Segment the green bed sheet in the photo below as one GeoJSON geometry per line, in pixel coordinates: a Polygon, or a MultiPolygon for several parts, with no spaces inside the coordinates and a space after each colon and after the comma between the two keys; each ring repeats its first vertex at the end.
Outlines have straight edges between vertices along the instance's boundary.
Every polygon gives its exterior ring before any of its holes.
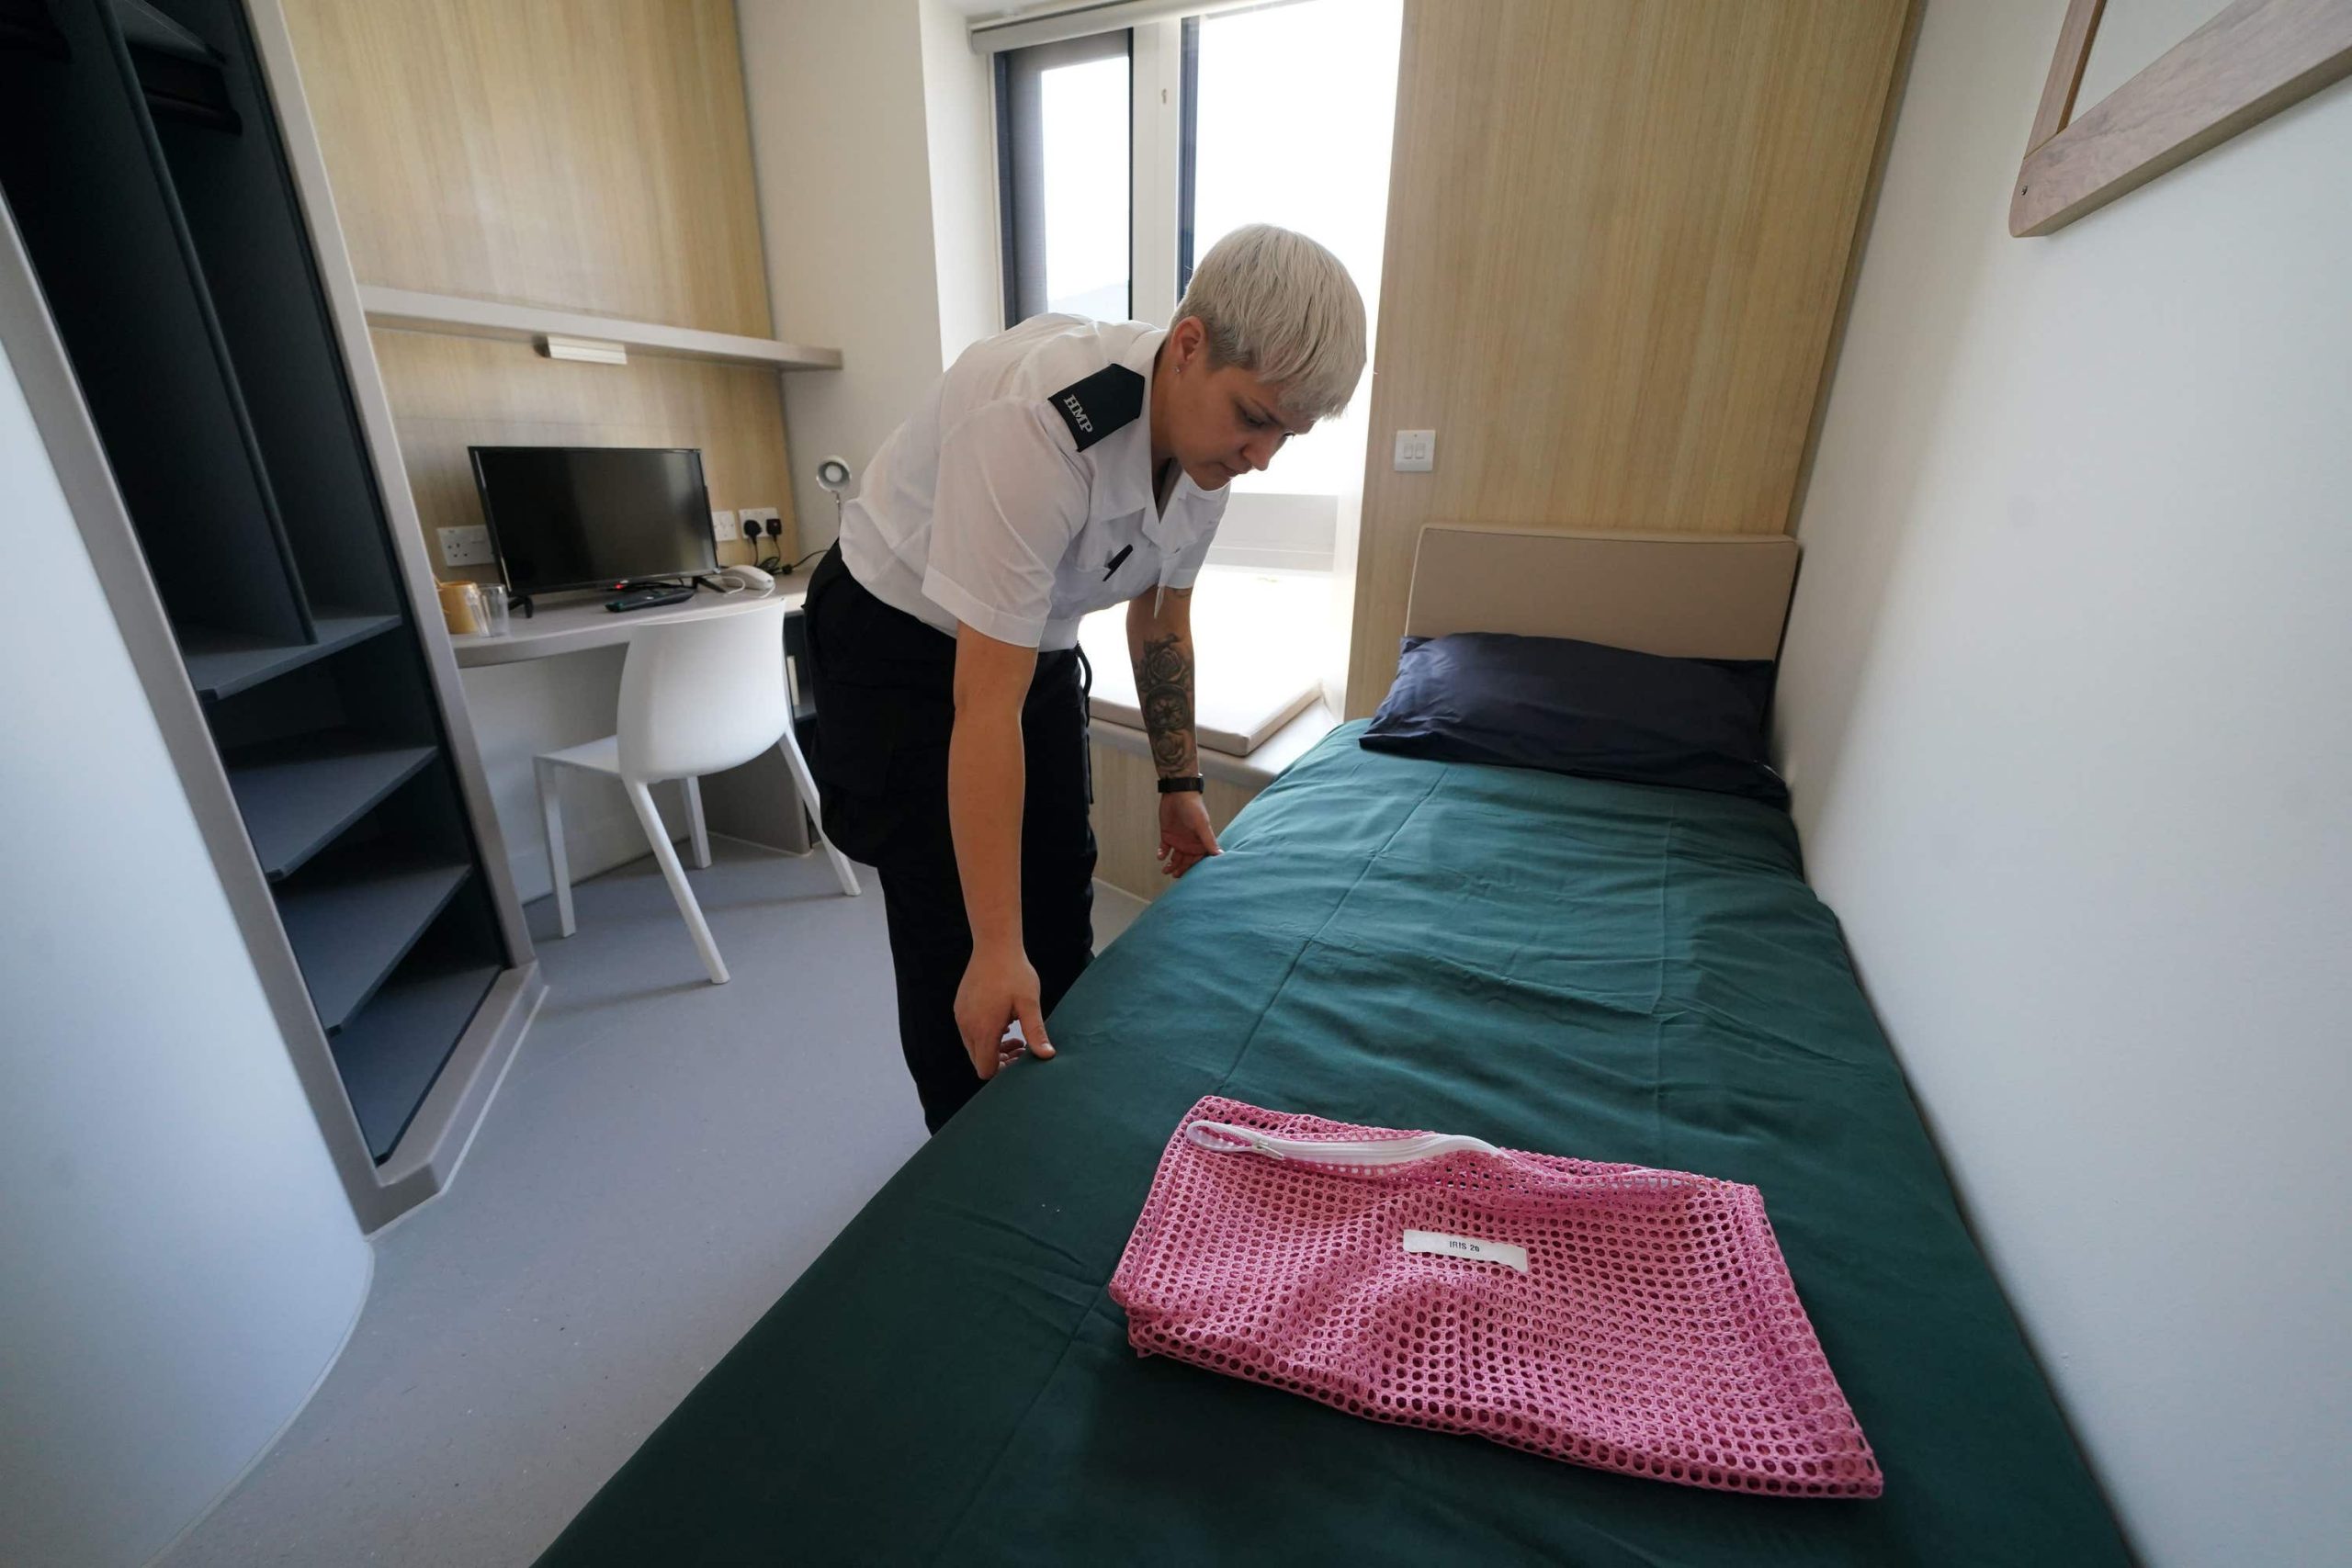
{"type": "Polygon", "coordinates": [[[1348,725],[1270,787],[1231,828],[1225,847],[1144,914],[1074,988],[1052,1021],[1058,1059],[1014,1066],[920,1152],[609,1483],[541,1560],[550,1565],[727,1562],[1162,1563],[2093,1564],[2127,1562],[2126,1547],[1961,1216],[1896,1065],[1855,982],[1835,919],[1806,887],[1787,816],[1727,796],[1367,754],[1348,725]],[[1104,1291],[1172,1127],[1210,1092],[1348,1122],[1471,1134],[1510,1146],[1690,1170],[1758,1185],[1821,1342],[1885,1471],[1883,1499],[1822,1502],[1717,1494],[1579,1469],[1477,1440],[1360,1421],[1304,1399],[1129,1350],[1123,1314],[1104,1291]]]}

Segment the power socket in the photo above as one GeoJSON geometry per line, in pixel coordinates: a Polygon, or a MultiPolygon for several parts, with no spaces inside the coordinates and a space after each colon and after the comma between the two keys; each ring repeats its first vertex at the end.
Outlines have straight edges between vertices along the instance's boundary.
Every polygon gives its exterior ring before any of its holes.
{"type": "Polygon", "coordinates": [[[436,532],[444,565],[453,567],[493,564],[494,557],[486,525],[462,525],[438,528],[436,532]]]}
{"type": "Polygon", "coordinates": [[[741,515],[746,535],[760,532],[780,538],[779,511],[776,507],[750,507],[742,509],[741,515]]]}
{"type": "Polygon", "coordinates": [[[723,543],[738,539],[742,536],[736,512],[729,510],[714,510],[710,513],[713,536],[716,541],[723,543]]]}

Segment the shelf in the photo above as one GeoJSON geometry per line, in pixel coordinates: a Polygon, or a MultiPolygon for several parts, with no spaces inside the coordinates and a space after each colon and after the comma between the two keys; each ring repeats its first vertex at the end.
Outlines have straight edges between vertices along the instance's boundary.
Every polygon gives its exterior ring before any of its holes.
{"type": "Polygon", "coordinates": [[[379,1163],[390,1155],[501,970],[497,963],[468,964],[441,960],[410,964],[395,975],[330,1043],[338,1069],[373,1159],[379,1163]]]}
{"type": "Polygon", "coordinates": [[[202,628],[188,628],[181,634],[181,648],[189,680],[201,698],[215,699],[230,696],[279,675],[401,625],[400,616],[324,614],[314,616],[315,639],[309,643],[288,643],[202,628]]]}
{"type": "Polygon", "coordinates": [[[800,345],[775,340],[618,319],[567,310],[362,284],[358,292],[371,325],[531,343],[548,334],[617,343],[645,354],[760,367],[779,370],[839,369],[843,362],[839,349],[800,345]]]}
{"type": "Polygon", "coordinates": [[[261,866],[273,882],[294,872],[436,755],[436,747],[399,746],[370,737],[338,731],[245,750],[226,760],[229,780],[261,866]]]}
{"type": "Polygon", "coordinates": [[[788,615],[799,612],[805,604],[805,578],[786,577],[766,592],[741,592],[722,597],[703,593],[681,604],[618,615],[604,609],[606,594],[551,604],[532,616],[514,615],[509,633],[496,636],[461,633],[450,638],[455,662],[462,669],[517,662],[629,643],[639,632],[649,626],[741,614],[782,600],[788,615]]]}
{"type": "Polygon", "coordinates": [[[471,873],[464,863],[429,861],[375,841],[332,851],[312,863],[299,880],[280,885],[278,912],[323,1028],[332,1035],[364,1006],[471,873]]]}

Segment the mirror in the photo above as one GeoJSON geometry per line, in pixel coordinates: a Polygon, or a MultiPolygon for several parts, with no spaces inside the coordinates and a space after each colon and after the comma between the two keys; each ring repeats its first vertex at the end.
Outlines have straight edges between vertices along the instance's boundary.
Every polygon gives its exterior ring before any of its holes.
{"type": "Polygon", "coordinates": [[[2009,230],[2016,236],[2049,234],[2352,72],[2352,0],[2070,0],[2013,197],[2009,230]]]}

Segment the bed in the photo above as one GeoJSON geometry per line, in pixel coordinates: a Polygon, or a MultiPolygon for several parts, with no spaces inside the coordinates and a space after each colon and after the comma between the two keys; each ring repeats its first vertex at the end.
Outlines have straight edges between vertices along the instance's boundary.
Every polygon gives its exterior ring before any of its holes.
{"type": "MultiPolygon", "coordinates": [[[[1690,790],[1375,754],[1358,746],[1360,724],[1342,727],[1259,796],[1209,861],[1156,903],[1080,981],[1052,1021],[1057,1060],[1017,1065],[916,1156],[598,1495],[540,1561],[553,1568],[642,1562],[1045,1562],[2109,1563],[2128,1552],[1957,1206],[1897,1066],[1853,978],[1835,919],[1806,888],[1789,817],[1761,802],[1690,790]],[[1359,1420],[1295,1396],[1132,1352],[1106,1288],[1171,1128],[1208,1093],[1351,1122],[1467,1132],[1507,1145],[1696,1171],[1758,1185],[1821,1342],[1886,1472],[1883,1499],[1825,1503],[1704,1492],[1567,1466],[1486,1442],[1359,1420]]],[[[1585,637],[1684,658],[1744,658],[1776,649],[1795,558],[1789,541],[1652,541],[1430,529],[1417,565],[1409,627],[1424,636],[1473,627],[1585,637]]]]}

